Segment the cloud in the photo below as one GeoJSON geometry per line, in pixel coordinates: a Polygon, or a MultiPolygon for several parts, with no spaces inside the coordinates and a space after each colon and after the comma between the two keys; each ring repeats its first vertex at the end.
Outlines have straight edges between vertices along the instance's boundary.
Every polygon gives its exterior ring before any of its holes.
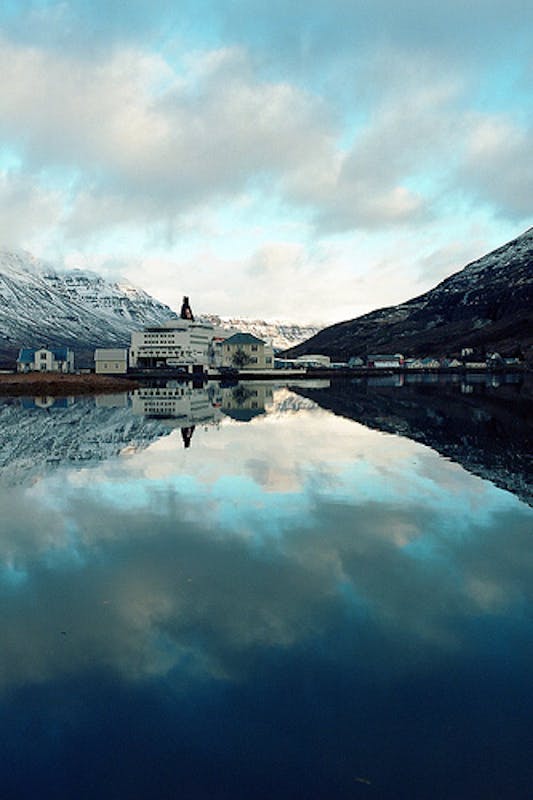
{"type": "MultiPolygon", "coordinates": [[[[528,168],[531,130],[526,103],[525,10],[521,2],[449,3],[437,10],[423,3],[322,1],[287,3],[156,3],[134,0],[125,14],[119,4],[71,2],[18,4],[18,10],[0,9],[4,32],[1,41],[0,144],[16,155],[17,167],[3,178],[4,245],[30,247],[47,259],[83,260],[111,265],[169,303],[178,276],[203,298],[203,310],[232,315],[336,320],[404,299],[431,286],[430,250],[441,252],[465,234],[464,215],[484,217],[480,225],[493,234],[475,238],[489,249],[527,226],[532,175],[528,168]]],[[[443,259],[432,271],[439,278],[444,276],[443,259]]]]}
{"type": "Polygon", "coordinates": [[[531,199],[533,192],[533,166],[530,154],[533,149],[533,129],[518,124],[504,115],[485,116],[480,118],[467,134],[464,159],[459,168],[459,180],[464,181],[482,202],[493,204],[496,208],[505,208],[507,212],[519,220],[526,219],[531,212],[531,199]]]}
{"type": "MultiPolygon", "coordinates": [[[[4,39],[0,62],[7,89],[0,99],[0,135],[21,154],[25,168],[67,182],[69,202],[64,211],[63,230],[71,238],[83,240],[108,229],[144,227],[179,231],[182,215],[237,199],[247,193],[277,196],[310,213],[319,233],[358,229],[378,229],[392,225],[419,224],[434,212],[435,190],[427,180],[453,168],[465,146],[469,149],[468,168],[458,171],[464,187],[490,184],[491,174],[485,175],[484,162],[472,144],[470,131],[476,115],[461,108],[462,88],[454,77],[438,78],[439,63],[425,56],[418,58],[385,48],[364,68],[378,90],[369,114],[356,128],[350,146],[341,145],[342,118],[335,104],[286,80],[262,79],[245,48],[224,48],[187,55],[182,70],[173,67],[160,55],[131,47],[118,47],[99,60],[83,59],[35,47],[17,45],[4,39]],[[384,72],[392,67],[396,80],[387,82],[384,72]]],[[[523,208],[527,189],[525,176],[516,169],[507,192],[499,192],[500,205],[523,208]]],[[[527,141],[516,134],[507,161],[526,149],[527,141]]],[[[366,107],[363,95],[356,95],[353,110],[366,107]]],[[[458,183],[451,178],[446,191],[455,192],[458,183]]],[[[487,114],[485,127],[494,123],[487,114]]]]}
{"type": "Polygon", "coordinates": [[[63,211],[64,195],[53,189],[39,186],[39,181],[33,176],[22,174],[16,170],[0,170],[0,242],[3,247],[38,246],[42,245],[42,238],[51,232],[60,221],[63,211]]]}
{"type": "Polygon", "coordinates": [[[55,165],[80,177],[67,229],[74,234],[109,224],[167,219],[188,208],[242,192],[250,182],[269,175],[272,179],[321,153],[329,134],[322,120],[328,116],[324,102],[286,83],[258,82],[244,53],[228,49],[195,57],[185,78],[171,71],[161,58],[132,50],[119,50],[102,62],[85,62],[34,48],[21,48],[4,41],[0,61],[0,68],[10,89],[0,99],[0,133],[22,150],[26,163],[42,170],[55,165]]]}
{"type": "Polygon", "coordinates": [[[0,685],[5,688],[103,668],[131,681],[180,669],[183,681],[202,673],[232,681],[245,677],[254,651],[289,651],[346,624],[346,635],[380,643],[357,656],[359,669],[380,675],[385,651],[397,674],[436,662],[448,654],[469,651],[469,627],[456,621],[501,614],[530,596],[529,565],[523,558],[530,529],[530,512],[511,498],[419,445],[397,437],[379,434],[314,408],[297,413],[266,416],[245,429],[229,424],[204,436],[185,456],[180,437],[171,435],[136,455],[104,462],[98,469],[64,471],[25,490],[0,490],[0,505],[10,522],[0,534],[0,589],[6,601],[2,624],[6,647],[0,666],[0,685]],[[237,456],[228,469],[228,451],[237,456]]]}

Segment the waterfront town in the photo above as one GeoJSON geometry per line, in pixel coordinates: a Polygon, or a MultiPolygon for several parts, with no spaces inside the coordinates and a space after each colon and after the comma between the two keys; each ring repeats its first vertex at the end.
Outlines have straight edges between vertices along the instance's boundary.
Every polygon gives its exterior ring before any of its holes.
{"type": "MultiPolygon", "coordinates": [[[[309,354],[293,358],[276,355],[272,344],[249,333],[216,326],[205,320],[195,320],[188,298],[184,297],[180,317],[158,326],[148,326],[132,333],[129,348],[95,348],[94,353],[94,367],[90,371],[98,375],[121,376],[136,376],[158,373],[174,373],[187,377],[198,378],[214,376],[268,374],[280,369],[302,372],[345,370],[395,370],[502,369],[519,366],[521,362],[518,358],[505,358],[496,352],[480,355],[471,348],[462,348],[459,357],[437,358],[431,355],[417,358],[408,358],[398,353],[392,354],[380,353],[361,356],[354,354],[347,362],[335,362],[326,354],[309,354]]],[[[68,347],[50,348],[43,346],[37,347],[21,347],[17,361],[17,372],[73,373],[77,371],[74,350],[68,347]]]]}

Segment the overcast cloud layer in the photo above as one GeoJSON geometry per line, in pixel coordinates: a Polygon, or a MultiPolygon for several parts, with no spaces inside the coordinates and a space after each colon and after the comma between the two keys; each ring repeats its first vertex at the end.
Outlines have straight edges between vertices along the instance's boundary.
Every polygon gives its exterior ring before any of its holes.
{"type": "Polygon", "coordinates": [[[223,314],[326,322],[354,316],[375,307],[408,299],[531,225],[532,137],[530,90],[533,60],[527,34],[532,21],[527,2],[449,2],[441,9],[420,0],[401,3],[309,0],[305,3],[201,2],[176,4],[138,0],[125,6],[114,2],[13,2],[0,9],[0,242],[70,266],[90,266],[109,276],[122,274],[175,307],[186,291],[198,310],[223,314]]]}

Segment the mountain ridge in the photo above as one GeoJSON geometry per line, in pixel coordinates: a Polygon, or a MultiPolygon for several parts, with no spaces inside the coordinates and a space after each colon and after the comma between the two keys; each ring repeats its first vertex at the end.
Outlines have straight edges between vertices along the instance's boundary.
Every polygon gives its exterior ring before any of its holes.
{"type": "Polygon", "coordinates": [[[153,298],[141,289],[123,283],[106,281],[96,273],[75,269],[62,272],[27,253],[2,250],[0,254],[0,361],[12,363],[21,346],[68,346],[81,351],[93,349],[98,346],[128,346],[131,329],[147,324],[160,324],[165,320],[178,316],[173,310],[153,298]]]}
{"type": "Polygon", "coordinates": [[[288,357],[320,352],[329,355],[336,360],[346,360],[352,356],[366,355],[371,352],[399,352],[406,356],[449,355],[468,347],[483,349],[488,347],[510,354],[519,349],[529,362],[533,360],[533,228],[528,228],[523,234],[467,265],[442,281],[429,291],[400,304],[375,310],[362,316],[326,327],[311,339],[285,352],[288,357]]]}
{"type": "MultiPolygon", "coordinates": [[[[24,251],[0,250],[0,363],[11,368],[21,347],[45,345],[51,347],[68,346],[76,351],[78,364],[92,364],[92,353],[95,347],[128,347],[131,332],[147,325],[159,325],[178,316],[175,310],[154,298],[146,292],[124,280],[108,281],[94,271],[82,269],[60,270],[24,251]]],[[[198,317],[220,327],[252,333],[271,342],[278,350],[293,346],[317,332],[318,327],[233,318],[224,318],[211,314],[203,314],[198,317]]]]}

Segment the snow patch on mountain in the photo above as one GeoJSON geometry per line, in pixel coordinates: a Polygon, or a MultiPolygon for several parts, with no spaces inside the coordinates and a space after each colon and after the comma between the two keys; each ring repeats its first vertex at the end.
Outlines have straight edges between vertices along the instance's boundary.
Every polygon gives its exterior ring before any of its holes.
{"type": "MultiPolygon", "coordinates": [[[[24,346],[68,346],[77,351],[92,351],[96,347],[128,346],[131,332],[147,325],[159,325],[178,316],[173,309],[151,297],[148,293],[123,279],[113,282],[107,281],[95,272],[84,269],[73,269],[62,271],[28,253],[0,250],[0,359],[6,362],[13,362],[19,349],[24,346]]],[[[317,333],[319,327],[295,325],[287,322],[270,322],[237,318],[224,318],[211,314],[200,317],[218,327],[250,333],[272,344],[277,349],[284,349],[296,345],[317,333]]]]}
{"type": "Polygon", "coordinates": [[[174,311],[145,292],[123,281],[110,283],[94,272],[74,269],[62,272],[24,252],[13,252],[2,250],[0,254],[0,357],[13,359],[21,346],[38,346],[44,344],[51,346],[66,345],[79,350],[91,350],[98,346],[128,346],[131,331],[152,324],[157,325],[177,316],[174,311]]]}
{"type": "Polygon", "coordinates": [[[220,317],[212,314],[202,315],[202,319],[210,322],[215,326],[251,334],[271,344],[277,350],[282,350],[299,344],[317,333],[321,327],[310,325],[299,325],[288,322],[276,321],[269,322],[264,320],[250,320],[239,318],[220,317]]]}

